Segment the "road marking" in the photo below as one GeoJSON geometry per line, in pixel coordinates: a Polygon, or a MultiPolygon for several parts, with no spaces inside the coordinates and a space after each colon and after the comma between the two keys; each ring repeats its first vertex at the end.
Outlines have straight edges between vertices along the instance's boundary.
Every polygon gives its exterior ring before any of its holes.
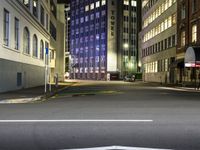
{"type": "Polygon", "coordinates": [[[89,148],[75,149],[64,149],[67,150],[170,150],[168,149],[163,149],[149,148],[145,148],[135,147],[131,147],[117,146],[112,146],[108,147],[103,147],[89,148]]]}
{"type": "Polygon", "coordinates": [[[73,122],[144,122],[142,123],[148,122],[146,123],[151,122],[153,122],[153,120],[97,120],[93,119],[95,120],[0,120],[0,123],[33,123],[37,122],[35,123],[40,122],[38,123],[42,122],[41,123],[45,122],[43,123],[48,122],[46,123],[51,122],[70,122],[68,123],[73,122]]]}

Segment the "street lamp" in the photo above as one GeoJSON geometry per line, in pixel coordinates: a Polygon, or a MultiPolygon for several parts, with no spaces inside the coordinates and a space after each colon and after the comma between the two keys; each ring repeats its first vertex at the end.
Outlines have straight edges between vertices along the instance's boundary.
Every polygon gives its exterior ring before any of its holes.
{"type": "Polygon", "coordinates": [[[129,44],[128,43],[124,43],[123,47],[126,49],[130,48],[129,47],[129,44]]]}

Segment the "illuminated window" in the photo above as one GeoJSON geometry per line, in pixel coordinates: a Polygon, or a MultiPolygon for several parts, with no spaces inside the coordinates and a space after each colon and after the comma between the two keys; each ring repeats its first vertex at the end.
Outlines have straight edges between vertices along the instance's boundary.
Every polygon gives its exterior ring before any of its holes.
{"type": "Polygon", "coordinates": [[[136,7],[137,6],[137,2],[134,0],[131,1],[131,6],[136,7]]]}
{"type": "Polygon", "coordinates": [[[103,5],[101,6],[106,5],[106,0],[102,0],[101,5],[103,5]]]}
{"type": "Polygon", "coordinates": [[[30,0],[23,0],[23,4],[28,8],[30,7],[30,0]]]}
{"type": "Polygon", "coordinates": [[[90,10],[93,10],[94,8],[94,3],[90,4],[90,10]]]}
{"type": "Polygon", "coordinates": [[[175,13],[172,17],[172,23],[173,25],[176,24],[176,15],[175,13]]]}
{"type": "Polygon", "coordinates": [[[168,59],[166,59],[164,60],[165,64],[165,71],[168,71],[168,59]]]}
{"type": "Polygon", "coordinates": [[[96,8],[100,7],[100,1],[97,1],[96,4],[96,8]]]}
{"type": "Polygon", "coordinates": [[[171,27],[172,25],[172,17],[171,15],[168,19],[168,27],[171,27]]]}
{"type": "Polygon", "coordinates": [[[33,15],[36,17],[38,17],[38,0],[33,0],[33,15]]]}
{"type": "Polygon", "coordinates": [[[197,40],[197,25],[193,25],[192,28],[192,42],[196,42],[197,40]]]}
{"type": "Polygon", "coordinates": [[[185,46],[185,31],[182,31],[181,36],[181,46],[185,46]]]}
{"type": "Polygon", "coordinates": [[[129,5],[129,0],[124,0],[124,5],[129,5]]]}
{"type": "Polygon", "coordinates": [[[86,7],[85,5],[85,10],[86,12],[89,11],[89,5],[87,5],[86,7]]]}

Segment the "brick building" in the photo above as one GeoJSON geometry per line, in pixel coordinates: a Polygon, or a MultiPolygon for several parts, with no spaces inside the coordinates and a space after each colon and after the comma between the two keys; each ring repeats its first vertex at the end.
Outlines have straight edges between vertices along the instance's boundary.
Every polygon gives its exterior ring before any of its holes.
{"type": "Polygon", "coordinates": [[[177,64],[177,81],[180,83],[186,83],[188,82],[193,83],[190,81],[195,81],[196,77],[199,73],[198,62],[200,66],[200,62],[197,60],[200,59],[199,53],[200,51],[199,45],[200,47],[200,1],[198,0],[178,0],[177,11],[177,56],[176,60],[177,64]],[[196,55],[195,66],[193,66],[192,62],[187,62],[186,57],[191,54],[191,52],[187,51],[189,52],[186,56],[186,52],[189,47],[193,49],[192,52],[196,55]]]}

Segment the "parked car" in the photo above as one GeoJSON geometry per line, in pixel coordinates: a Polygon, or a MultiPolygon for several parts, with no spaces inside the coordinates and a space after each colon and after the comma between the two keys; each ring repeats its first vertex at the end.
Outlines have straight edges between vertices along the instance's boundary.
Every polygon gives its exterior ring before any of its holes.
{"type": "Polygon", "coordinates": [[[124,77],[124,81],[127,82],[134,82],[135,80],[135,75],[127,75],[124,77]]]}

